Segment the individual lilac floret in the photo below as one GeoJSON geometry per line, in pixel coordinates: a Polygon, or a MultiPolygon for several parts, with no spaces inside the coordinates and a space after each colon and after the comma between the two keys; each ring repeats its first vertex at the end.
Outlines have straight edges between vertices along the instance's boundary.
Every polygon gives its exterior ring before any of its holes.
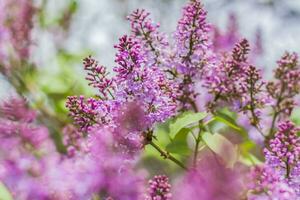
{"type": "Polygon", "coordinates": [[[300,139],[297,133],[299,132],[299,128],[295,127],[293,123],[289,121],[281,122],[278,126],[278,130],[276,133],[274,139],[269,140],[269,147],[264,149],[266,159],[266,163],[274,169],[274,170],[279,172],[282,178],[286,180],[286,181],[291,187],[295,189],[298,194],[300,194],[300,179],[299,181],[300,173],[300,139]]]}
{"type": "Polygon", "coordinates": [[[283,182],[277,172],[272,169],[266,165],[264,166],[255,166],[255,167],[251,169],[250,176],[250,182],[248,186],[250,190],[248,194],[248,199],[251,200],[262,200],[273,199],[284,200],[297,199],[297,196],[294,190],[288,186],[285,182],[283,182]]]}
{"type": "Polygon", "coordinates": [[[171,191],[171,185],[169,184],[169,180],[167,176],[163,175],[157,175],[159,176],[155,176],[153,179],[149,180],[148,197],[147,195],[146,200],[171,200],[172,196],[171,191]]]}

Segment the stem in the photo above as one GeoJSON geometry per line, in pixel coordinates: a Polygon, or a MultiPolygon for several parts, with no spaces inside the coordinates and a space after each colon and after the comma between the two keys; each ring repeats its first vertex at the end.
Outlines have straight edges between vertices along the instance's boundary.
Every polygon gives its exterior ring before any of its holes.
{"type": "Polygon", "coordinates": [[[156,144],[152,141],[149,141],[148,145],[149,144],[157,150],[161,155],[163,157],[166,159],[168,159],[172,161],[176,164],[182,168],[186,170],[188,170],[188,168],[180,161],[173,156],[168,152],[162,149],[156,144]]]}
{"type": "Polygon", "coordinates": [[[197,137],[196,139],[195,137],[196,146],[195,144],[194,156],[193,161],[193,165],[195,168],[197,164],[197,160],[199,149],[199,145],[202,137],[201,136],[201,132],[202,128],[203,130],[207,130],[206,129],[203,123],[203,120],[200,120],[198,125],[199,127],[199,131],[197,137]]]}
{"type": "Polygon", "coordinates": [[[290,177],[290,171],[291,171],[289,163],[289,159],[287,159],[286,163],[285,161],[286,169],[286,178],[289,179],[290,177]]]}
{"type": "Polygon", "coordinates": [[[285,90],[285,84],[283,83],[281,83],[282,87],[281,85],[280,93],[277,99],[276,105],[273,109],[274,111],[273,120],[272,118],[272,123],[268,136],[268,138],[272,138],[275,126],[275,123],[277,118],[280,113],[280,108],[279,110],[280,104],[284,98],[283,95],[283,94],[285,90]]]}
{"type": "Polygon", "coordinates": [[[249,87],[250,93],[250,107],[251,117],[252,115],[251,123],[256,129],[264,138],[266,137],[261,129],[259,122],[259,119],[255,113],[255,101],[254,94],[255,82],[253,82],[252,76],[251,74],[250,81],[250,89],[249,87]]]}
{"type": "Polygon", "coordinates": [[[277,112],[275,112],[273,116],[271,127],[269,132],[268,137],[271,138],[274,131],[275,124],[277,117],[279,113],[277,112]]]}
{"type": "Polygon", "coordinates": [[[196,143],[194,152],[193,165],[195,168],[197,164],[198,151],[201,137],[200,135],[201,133],[200,129],[197,137],[196,139],[195,137],[196,143]]]}
{"type": "Polygon", "coordinates": [[[108,89],[108,92],[114,101],[115,98],[111,91],[108,89]]]}

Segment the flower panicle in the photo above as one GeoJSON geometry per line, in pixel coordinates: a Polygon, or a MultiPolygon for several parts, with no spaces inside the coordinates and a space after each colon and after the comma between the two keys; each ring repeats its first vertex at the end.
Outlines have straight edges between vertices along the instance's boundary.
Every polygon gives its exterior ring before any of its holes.
{"type": "Polygon", "coordinates": [[[289,177],[292,171],[294,166],[300,165],[300,137],[296,134],[298,133],[300,129],[294,125],[295,124],[290,121],[283,121],[285,122],[281,122],[278,126],[278,131],[275,133],[274,138],[269,141],[269,148],[265,150],[267,160],[270,159],[270,162],[277,160],[279,165],[283,167],[283,169],[285,172],[286,177],[289,177]]]}
{"type": "Polygon", "coordinates": [[[296,199],[297,195],[293,189],[293,188],[289,187],[288,184],[281,179],[279,174],[267,165],[263,165],[261,166],[256,166],[252,168],[249,175],[250,181],[248,185],[249,191],[248,196],[247,194],[248,199],[252,200],[269,199],[267,198],[274,199],[272,198],[281,199],[296,199]]]}
{"type": "Polygon", "coordinates": [[[85,58],[83,62],[84,68],[87,72],[86,80],[90,81],[89,82],[89,85],[93,87],[98,89],[101,95],[100,98],[105,99],[103,100],[110,98],[114,98],[113,93],[115,89],[115,84],[113,79],[108,78],[109,73],[108,73],[106,68],[103,66],[99,65],[98,61],[96,61],[93,57],[89,56],[85,58]]]}
{"type": "Polygon", "coordinates": [[[160,25],[152,23],[152,20],[148,18],[150,14],[149,12],[148,12],[144,9],[138,9],[134,11],[126,18],[130,21],[131,26],[131,30],[134,34],[136,36],[140,36],[149,34],[154,31],[156,31],[157,27],[158,29],[160,25]],[[145,29],[147,30],[144,30],[145,29]]]}
{"type": "Polygon", "coordinates": [[[5,101],[1,103],[0,108],[0,115],[13,121],[18,121],[31,122],[35,120],[36,116],[36,112],[33,110],[29,109],[26,103],[26,100],[22,98],[18,98],[14,97],[8,101],[5,101]]]}
{"type": "Polygon", "coordinates": [[[206,23],[206,17],[207,13],[204,9],[202,3],[198,0],[190,1],[187,6],[184,7],[182,16],[178,23],[177,28],[175,35],[177,41],[177,45],[179,56],[182,60],[185,65],[192,64],[198,58],[204,61],[205,57],[205,51],[209,49],[211,45],[210,43],[209,32],[211,28],[210,24],[206,23]]]}
{"type": "Polygon", "coordinates": [[[31,35],[31,31],[33,27],[33,18],[37,10],[34,5],[32,0],[19,0],[21,1],[13,0],[8,0],[10,1],[4,0],[4,9],[12,11],[8,13],[4,16],[4,21],[3,25],[6,25],[2,28],[6,29],[9,36],[9,39],[18,59],[28,59],[30,51],[30,45],[32,44],[31,35]]]}
{"type": "Polygon", "coordinates": [[[218,27],[214,26],[213,29],[213,47],[215,52],[220,52],[220,53],[224,52],[233,48],[234,46],[239,40],[241,36],[238,30],[237,16],[233,13],[231,13],[228,18],[228,21],[227,28],[226,32],[221,32],[221,31],[218,27]]]}
{"type": "Polygon", "coordinates": [[[247,88],[246,86],[247,84],[246,79],[248,74],[246,72],[250,73],[249,69],[253,68],[248,68],[247,57],[249,50],[248,40],[244,39],[236,44],[230,55],[224,55],[219,65],[215,66],[212,73],[208,74],[206,77],[206,81],[204,86],[208,88],[209,92],[213,94],[214,98],[212,104],[216,105],[218,101],[223,101],[227,102],[231,101],[236,100],[240,101],[243,94],[245,94],[247,88]]]}
{"type": "Polygon", "coordinates": [[[135,70],[142,67],[145,62],[145,58],[141,48],[141,43],[136,40],[132,37],[125,35],[119,39],[119,43],[113,47],[117,48],[118,53],[117,51],[115,62],[119,65],[113,69],[117,74],[117,80],[115,81],[123,81],[127,79],[127,77],[132,75],[134,71],[135,70]]]}
{"type": "Polygon", "coordinates": [[[171,200],[172,196],[171,191],[171,185],[169,184],[169,180],[167,176],[163,175],[158,175],[153,178],[154,179],[149,180],[148,185],[149,183],[148,194],[148,195],[145,200],[171,200]]]}
{"type": "Polygon", "coordinates": [[[296,106],[295,97],[300,91],[300,66],[298,62],[298,56],[296,53],[292,53],[286,52],[277,63],[278,67],[275,69],[274,73],[275,81],[269,81],[266,86],[268,94],[270,95],[273,101],[273,110],[276,115],[275,122],[278,117],[286,117],[290,116],[295,106],[296,106]]]}
{"type": "Polygon", "coordinates": [[[150,13],[143,9],[138,9],[134,11],[126,18],[130,21],[131,26],[131,30],[132,34],[136,39],[140,40],[146,52],[147,52],[150,59],[148,59],[149,64],[152,65],[160,64],[163,62],[162,59],[165,49],[168,45],[169,44],[164,34],[160,32],[159,32],[158,28],[159,30],[160,25],[152,21],[153,20],[149,17],[150,13]]]}
{"type": "Polygon", "coordinates": [[[237,62],[238,63],[248,62],[247,61],[248,57],[247,57],[250,51],[250,46],[248,40],[244,38],[240,42],[236,44],[232,52],[232,57],[233,61],[237,62]]]}

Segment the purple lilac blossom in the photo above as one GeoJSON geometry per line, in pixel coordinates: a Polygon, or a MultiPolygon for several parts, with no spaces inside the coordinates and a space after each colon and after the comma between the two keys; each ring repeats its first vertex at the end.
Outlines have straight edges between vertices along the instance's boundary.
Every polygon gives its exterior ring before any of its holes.
{"type": "Polygon", "coordinates": [[[193,199],[214,200],[218,199],[227,200],[235,200],[240,199],[244,189],[243,178],[239,168],[232,169],[226,168],[224,164],[219,161],[215,154],[211,156],[204,156],[197,167],[197,169],[193,169],[187,172],[185,176],[181,182],[177,184],[173,196],[175,200],[188,199],[193,199]]]}
{"type": "Polygon", "coordinates": [[[174,51],[174,55],[170,56],[171,62],[169,71],[176,81],[177,80],[180,93],[178,98],[177,98],[180,104],[179,110],[193,109],[194,111],[198,110],[197,106],[194,101],[199,94],[195,89],[195,85],[199,82],[206,69],[211,67],[215,62],[215,56],[212,50],[212,41],[209,32],[211,29],[211,25],[206,22],[206,13],[201,2],[198,0],[191,1],[183,8],[183,12],[178,24],[174,37],[175,41],[174,51]]]}
{"type": "Polygon", "coordinates": [[[280,175],[273,169],[266,165],[262,166],[256,166],[252,168],[250,172],[249,177],[250,178],[248,186],[250,190],[249,189],[248,198],[250,200],[266,200],[273,199],[284,200],[297,199],[297,196],[294,190],[290,187],[289,187],[287,183],[281,180],[280,175]]]}
{"type": "MultiPolygon", "coordinates": [[[[0,179],[10,191],[13,197],[21,200],[38,199],[56,199],[60,200],[79,199],[89,199],[95,194],[100,194],[104,198],[109,195],[115,199],[133,200],[142,198],[143,191],[143,174],[137,173],[133,171],[134,160],[128,160],[115,144],[112,134],[107,129],[103,128],[91,129],[91,133],[85,137],[72,127],[66,128],[65,133],[70,134],[65,136],[64,143],[77,149],[80,153],[73,154],[66,156],[59,154],[49,136],[46,128],[34,124],[35,119],[31,117],[28,123],[28,115],[20,115],[20,111],[29,113],[33,112],[27,108],[21,100],[13,100],[9,102],[17,102],[16,107],[16,115],[12,112],[11,107],[7,102],[3,104],[1,108],[0,131],[1,135],[0,162],[0,179]]],[[[69,148],[67,153],[72,153],[69,148]]]]}
{"type": "Polygon", "coordinates": [[[224,54],[218,65],[217,65],[207,74],[204,86],[208,89],[208,92],[212,95],[212,99],[208,105],[208,109],[211,109],[213,112],[220,107],[229,106],[233,110],[237,112],[242,112],[248,116],[251,125],[259,127],[260,116],[262,111],[269,99],[268,95],[263,90],[265,84],[262,80],[261,71],[249,63],[248,56],[250,50],[249,43],[245,38],[235,45],[235,46],[230,55],[224,54]]]}
{"type": "Polygon", "coordinates": [[[158,30],[161,25],[154,23],[150,17],[149,18],[150,13],[143,9],[137,9],[130,14],[127,18],[130,22],[132,35],[141,42],[142,46],[147,54],[147,61],[149,66],[156,65],[161,66],[165,61],[165,57],[168,55],[166,51],[169,47],[169,43],[165,35],[158,30]]]}
{"type": "Polygon", "coordinates": [[[171,189],[171,185],[169,184],[169,180],[167,176],[163,175],[158,175],[156,176],[148,182],[149,186],[148,191],[148,195],[145,200],[171,200],[172,198],[171,189]]]}
{"type": "Polygon", "coordinates": [[[278,126],[278,131],[275,133],[274,138],[269,141],[269,147],[264,150],[266,160],[266,164],[273,168],[276,172],[277,170],[283,180],[299,194],[300,182],[299,178],[300,176],[300,139],[298,135],[299,129],[293,123],[289,121],[284,121],[286,122],[281,122],[278,126]]]}
{"type": "Polygon", "coordinates": [[[267,86],[267,90],[270,96],[272,97],[273,101],[274,113],[281,118],[284,117],[290,116],[293,109],[296,104],[295,101],[295,97],[300,91],[300,86],[299,88],[300,80],[300,72],[298,60],[298,55],[295,53],[290,53],[286,52],[277,63],[278,67],[275,69],[274,74],[275,80],[268,82],[267,86]]]}
{"type": "Polygon", "coordinates": [[[221,30],[217,27],[213,27],[213,47],[215,52],[220,52],[220,53],[228,51],[230,51],[234,46],[241,38],[239,31],[238,33],[238,29],[237,16],[232,13],[231,13],[228,18],[228,22],[226,31],[225,32],[221,32],[221,30]]]}
{"type": "MultiPolygon", "coordinates": [[[[2,36],[9,40],[9,44],[14,50],[16,58],[21,60],[29,58],[30,48],[31,43],[32,45],[31,36],[31,31],[33,27],[33,17],[36,11],[36,9],[33,4],[32,0],[4,0],[0,5],[0,10],[2,11],[0,17],[0,28],[1,32],[0,37],[0,42],[2,36]]],[[[5,52],[6,55],[9,52],[5,52]]],[[[3,43],[0,44],[3,45],[3,43]]]]}

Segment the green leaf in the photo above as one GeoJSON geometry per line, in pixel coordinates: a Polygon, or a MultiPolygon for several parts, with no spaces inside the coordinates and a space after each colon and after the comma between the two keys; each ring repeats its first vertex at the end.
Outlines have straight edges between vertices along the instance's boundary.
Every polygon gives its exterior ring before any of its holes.
{"type": "Polygon", "coordinates": [[[295,110],[294,108],[291,116],[291,120],[298,125],[300,125],[300,108],[295,108],[295,110]]]}
{"type": "Polygon", "coordinates": [[[246,140],[246,141],[240,144],[239,145],[240,149],[244,152],[249,152],[250,150],[255,148],[256,147],[256,143],[254,143],[254,142],[250,140],[246,140]]]}
{"type": "Polygon", "coordinates": [[[234,129],[240,131],[242,130],[241,127],[240,127],[233,121],[227,119],[226,117],[222,116],[216,116],[213,118],[217,121],[221,122],[234,129]]]}
{"type": "Polygon", "coordinates": [[[65,92],[69,90],[69,85],[65,83],[67,82],[65,81],[59,77],[49,77],[49,79],[46,78],[42,84],[42,88],[44,92],[48,93],[57,94],[62,94],[67,93],[65,92]]]}
{"type": "Polygon", "coordinates": [[[204,132],[202,135],[202,139],[208,147],[209,148],[215,153],[221,157],[227,164],[228,167],[233,167],[238,158],[238,146],[232,143],[226,138],[222,135],[217,133],[216,134],[212,134],[208,132],[204,132]]]}
{"type": "Polygon", "coordinates": [[[262,161],[261,161],[252,154],[251,155],[250,150],[256,148],[256,144],[252,141],[250,140],[248,140],[240,144],[239,145],[239,150],[240,152],[239,161],[244,164],[248,166],[252,166],[255,165],[262,164],[262,161]]]}
{"type": "Polygon", "coordinates": [[[73,15],[78,9],[78,3],[74,0],[70,2],[69,6],[69,10],[73,15]]]}
{"type": "Polygon", "coordinates": [[[154,135],[157,140],[156,142],[162,147],[165,148],[167,144],[169,144],[171,140],[169,133],[169,124],[170,120],[167,120],[166,122],[159,124],[157,124],[154,130],[154,135]]]}
{"type": "Polygon", "coordinates": [[[0,200],[13,200],[13,198],[9,191],[8,190],[3,183],[0,182],[0,200]]]}
{"type": "Polygon", "coordinates": [[[171,142],[166,146],[166,150],[171,153],[182,155],[189,155],[191,151],[188,146],[187,139],[187,137],[189,133],[191,130],[187,128],[184,128],[179,131],[171,142]]]}
{"type": "Polygon", "coordinates": [[[264,163],[257,158],[257,157],[252,154],[248,152],[246,153],[242,153],[239,157],[239,162],[240,162],[248,166],[253,166],[262,164],[264,163]]]}
{"type": "Polygon", "coordinates": [[[214,122],[217,121],[222,123],[235,130],[241,134],[244,138],[248,138],[247,132],[241,127],[236,123],[236,121],[232,115],[222,112],[217,112],[217,113],[212,119],[210,122],[214,122]]]}
{"type": "Polygon", "coordinates": [[[187,126],[192,124],[198,122],[203,119],[207,116],[207,113],[203,112],[196,113],[190,112],[185,112],[175,118],[170,124],[170,135],[172,139],[182,128],[188,127],[187,126]]]}

